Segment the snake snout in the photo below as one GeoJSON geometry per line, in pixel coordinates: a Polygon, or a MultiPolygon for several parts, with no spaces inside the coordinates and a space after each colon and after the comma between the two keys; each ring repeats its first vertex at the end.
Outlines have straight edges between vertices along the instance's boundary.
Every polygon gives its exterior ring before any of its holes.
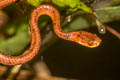
{"type": "Polygon", "coordinates": [[[101,39],[99,38],[94,39],[96,40],[91,40],[87,42],[89,43],[86,43],[87,47],[93,48],[99,46],[101,42],[101,39]]]}
{"type": "Polygon", "coordinates": [[[81,37],[81,41],[83,42],[83,45],[88,46],[86,47],[93,48],[99,46],[101,42],[101,39],[95,34],[90,33],[86,32],[85,32],[84,36],[81,37]]]}

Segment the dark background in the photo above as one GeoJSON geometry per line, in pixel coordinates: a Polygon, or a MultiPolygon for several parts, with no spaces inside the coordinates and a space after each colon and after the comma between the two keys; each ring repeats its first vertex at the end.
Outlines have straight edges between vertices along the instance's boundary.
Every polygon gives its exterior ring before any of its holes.
{"type": "MultiPolygon", "coordinates": [[[[120,80],[120,70],[119,72],[120,64],[120,40],[116,37],[110,33],[108,32],[104,35],[99,34],[97,31],[98,30],[94,27],[95,28],[90,28],[88,31],[95,33],[98,33],[97,35],[102,38],[102,42],[100,46],[96,48],[88,48],[80,45],[73,42],[68,41],[60,39],[51,47],[47,50],[46,51],[43,55],[44,56],[44,60],[47,64],[53,75],[58,76],[72,78],[74,78],[82,80],[120,80]]],[[[120,27],[117,26],[120,26],[119,21],[115,22],[113,22],[107,25],[113,26],[112,27],[118,31],[120,31],[120,27]]]]}

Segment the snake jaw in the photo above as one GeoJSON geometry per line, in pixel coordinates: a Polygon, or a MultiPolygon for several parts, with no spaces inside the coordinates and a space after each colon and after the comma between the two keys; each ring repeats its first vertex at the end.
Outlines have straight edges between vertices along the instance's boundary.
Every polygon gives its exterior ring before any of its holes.
{"type": "Polygon", "coordinates": [[[97,42],[99,41],[92,41],[88,43],[86,43],[79,41],[80,42],[76,42],[82,45],[90,48],[94,48],[100,45],[101,41],[97,42]]]}

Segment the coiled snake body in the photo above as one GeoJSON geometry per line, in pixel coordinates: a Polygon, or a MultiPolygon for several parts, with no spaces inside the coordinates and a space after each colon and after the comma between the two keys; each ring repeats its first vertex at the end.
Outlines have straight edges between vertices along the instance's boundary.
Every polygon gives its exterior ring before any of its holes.
{"type": "MultiPolygon", "coordinates": [[[[63,39],[76,42],[83,45],[91,48],[96,47],[101,43],[101,39],[94,34],[84,31],[68,32],[63,32],[60,26],[60,17],[59,13],[55,8],[50,5],[40,5],[40,6],[33,10],[31,14],[30,22],[30,26],[31,36],[32,36],[30,48],[21,55],[19,56],[8,56],[4,54],[1,51],[0,54],[0,63],[7,65],[12,65],[23,64],[29,61],[35,57],[35,56],[38,52],[40,48],[41,40],[40,29],[39,31],[38,24],[38,19],[40,16],[45,14],[46,15],[50,16],[53,22],[54,30],[57,36],[58,36],[63,39]]],[[[17,1],[18,0],[0,0],[0,9],[1,9],[17,1]]]]}

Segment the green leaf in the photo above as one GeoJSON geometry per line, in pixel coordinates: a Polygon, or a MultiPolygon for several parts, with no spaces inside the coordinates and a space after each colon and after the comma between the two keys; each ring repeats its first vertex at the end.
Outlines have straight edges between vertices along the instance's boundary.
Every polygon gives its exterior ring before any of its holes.
{"type": "Polygon", "coordinates": [[[39,7],[40,3],[44,0],[27,0],[27,2],[33,6],[37,7],[38,5],[39,7]]]}
{"type": "MultiPolygon", "coordinates": [[[[70,9],[74,9],[70,11],[75,11],[79,9],[81,9],[86,12],[92,14],[93,12],[93,10],[81,1],[79,0],[52,0],[53,3],[61,7],[65,7],[66,6],[70,7],[70,9]]],[[[36,7],[40,5],[43,1],[46,1],[44,0],[27,0],[28,3],[36,7]]]]}
{"type": "Polygon", "coordinates": [[[81,9],[86,12],[89,13],[93,13],[93,10],[81,1],[79,0],[52,0],[53,3],[61,7],[69,6],[70,8],[75,9],[73,11],[80,9],[81,9]]]}
{"type": "MultiPolygon", "coordinates": [[[[14,24],[15,27],[16,25],[18,27],[17,32],[14,36],[4,40],[0,42],[0,51],[4,53],[4,54],[11,55],[20,55],[18,54],[22,53],[22,51],[26,48],[30,41],[30,37],[28,36],[30,36],[28,32],[28,26],[29,26],[27,22],[23,22],[25,23],[21,22],[21,24],[19,25],[16,24],[17,25],[14,24]]],[[[10,27],[14,26],[12,24],[12,26],[8,26],[10,27]]]]}

